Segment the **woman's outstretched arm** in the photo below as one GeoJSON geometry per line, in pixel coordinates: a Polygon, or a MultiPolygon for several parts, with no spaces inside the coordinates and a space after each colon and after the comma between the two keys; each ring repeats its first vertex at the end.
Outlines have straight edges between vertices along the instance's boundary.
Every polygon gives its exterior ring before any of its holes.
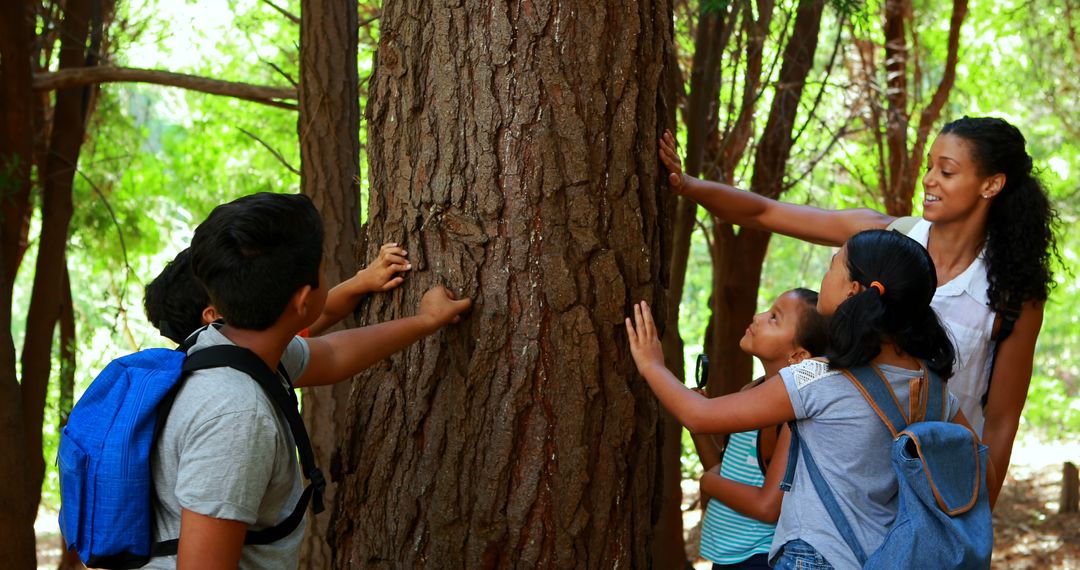
{"type": "Polygon", "coordinates": [[[697,179],[683,173],[674,138],[668,130],[659,143],[659,153],[661,161],[669,171],[669,185],[673,192],[686,197],[703,206],[717,217],[740,226],[787,235],[806,241],[826,245],[839,246],[854,234],[867,229],[883,229],[896,218],[870,209],[827,210],[809,206],[786,203],[775,200],[725,184],[697,179]]]}

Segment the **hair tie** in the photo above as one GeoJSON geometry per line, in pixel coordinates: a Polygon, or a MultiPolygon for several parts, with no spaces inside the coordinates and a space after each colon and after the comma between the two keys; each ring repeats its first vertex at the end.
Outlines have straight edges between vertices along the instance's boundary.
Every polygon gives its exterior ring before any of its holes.
{"type": "Polygon", "coordinates": [[[875,289],[879,292],[879,296],[884,296],[885,292],[885,288],[883,284],[875,280],[870,283],[869,287],[875,289]]]}

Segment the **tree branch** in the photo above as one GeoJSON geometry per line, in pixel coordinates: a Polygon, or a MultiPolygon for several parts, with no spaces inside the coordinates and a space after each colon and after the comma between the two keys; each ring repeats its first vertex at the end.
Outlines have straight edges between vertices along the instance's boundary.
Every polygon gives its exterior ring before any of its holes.
{"type": "Polygon", "coordinates": [[[260,144],[273,154],[274,157],[287,169],[298,176],[301,175],[300,171],[295,168],[287,162],[283,156],[279,152],[257,136],[250,132],[242,128],[237,126],[237,129],[260,144]]]}
{"type": "Polygon", "coordinates": [[[270,0],[263,0],[263,2],[271,7],[283,15],[288,19],[294,23],[298,25],[301,23],[301,18],[293,14],[287,10],[279,6],[270,0]]]}
{"type": "Polygon", "coordinates": [[[62,69],[55,72],[35,73],[33,77],[33,88],[38,91],[47,91],[112,82],[136,82],[176,87],[211,94],[231,97],[282,108],[297,110],[297,104],[286,102],[297,100],[297,90],[293,87],[272,87],[211,79],[198,76],[146,69],[104,66],[96,67],[62,69]]]}

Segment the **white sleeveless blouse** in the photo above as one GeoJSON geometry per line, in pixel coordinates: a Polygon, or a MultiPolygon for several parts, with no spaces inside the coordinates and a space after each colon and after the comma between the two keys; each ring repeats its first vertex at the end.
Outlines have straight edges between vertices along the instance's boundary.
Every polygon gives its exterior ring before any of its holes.
{"type": "MultiPolygon", "coordinates": [[[[961,410],[981,438],[984,420],[981,399],[988,386],[995,345],[992,336],[995,314],[990,307],[987,293],[988,283],[984,254],[980,252],[976,259],[958,276],[938,287],[931,304],[954,343],[957,358],[954,368],[954,375],[947,382],[950,391],[958,398],[961,410]]],[[[906,235],[926,247],[931,223],[921,218],[906,235]]]]}

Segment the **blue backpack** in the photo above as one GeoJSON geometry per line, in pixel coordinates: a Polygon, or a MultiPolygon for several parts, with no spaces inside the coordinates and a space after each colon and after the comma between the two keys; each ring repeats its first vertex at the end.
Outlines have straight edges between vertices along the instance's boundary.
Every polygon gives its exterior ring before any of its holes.
{"type": "MultiPolygon", "coordinates": [[[[148,349],[114,360],[97,376],[72,410],[61,436],[58,454],[61,492],[60,527],[68,549],[75,549],[86,566],[106,568],[139,568],[153,557],[177,554],[178,539],[154,543],[152,535],[154,494],[151,466],[152,449],[182,381],[193,371],[226,366],[246,373],[259,383],[286,417],[299,451],[304,475],[310,482],[292,513],[279,525],[257,531],[248,531],[244,544],[267,544],[289,535],[300,523],[310,500],[315,514],[323,511],[322,494],[326,485],[322,474],[315,466],[311,445],[299,414],[295,394],[283,385],[280,378],[258,356],[244,348],[229,345],[209,346],[186,357],[184,350],[194,343],[195,334],[180,350],[148,349]]],[[[285,381],[290,381],[281,368],[285,381]]]]}
{"type": "Polygon", "coordinates": [[[946,419],[947,390],[944,382],[932,371],[911,396],[914,409],[923,410],[922,417],[908,421],[887,381],[871,366],[862,366],[843,371],[892,433],[891,460],[899,485],[898,512],[882,544],[868,556],[857,538],[827,482],[822,476],[805,442],[800,439],[795,421],[790,423],[792,436],[787,469],[782,489],[790,490],[796,464],[801,453],[812,483],[836,527],[863,567],[876,569],[915,568],[989,569],[993,543],[993,531],[986,484],[987,449],[971,430],[946,419]]]}

